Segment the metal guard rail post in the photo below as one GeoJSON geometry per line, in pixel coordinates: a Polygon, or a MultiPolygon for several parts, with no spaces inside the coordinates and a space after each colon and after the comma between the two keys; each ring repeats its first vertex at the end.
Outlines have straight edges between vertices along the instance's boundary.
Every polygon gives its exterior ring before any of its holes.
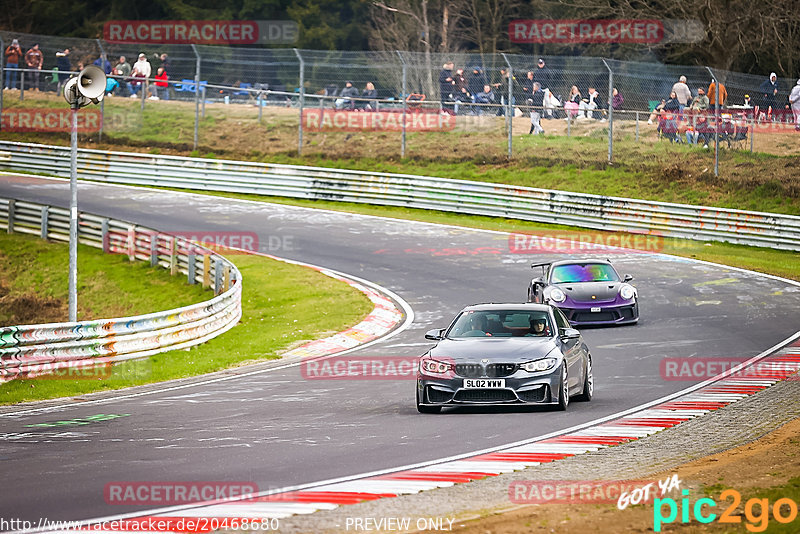
{"type": "MultiPolygon", "coordinates": [[[[102,151],[83,149],[79,151],[78,173],[80,178],[103,182],[253,194],[398,206],[503,217],[613,231],[623,231],[661,236],[719,241],[789,250],[800,250],[800,217],[779,214],[641,200],[482,182],[410,175],[170,156],[102,151]]],[[[0,142],[0,167],[12,170],[38,171],[64,177],[69,173],[68,147],[0,142]]]]}
{"type": "MultiPolygon", "coordinates": [[[[0,327],[0,383],[20,377],[32,377],[66,368],[80,368],[142,358],[162,352],[187,348],[207,341],[231,329],[241,319],[241,275],[235,265],[212,250],[184,239],[121,221],[80,213],[79,239],[81,243],[111,252],[126,254],[131,260],[142,260],[169,270],[172,274],[185,273],[191,283],[201,283],[210,273],[204,271],[204,258],[209,257],[215,283],[215,297],[206,301],[176,309],[132,317],[46,324],[0,327]]],[[[0,198],[0,228],[6,231],[30,234],[57,241],[69,241],[69,214],[67,209],[0,198]]]]}

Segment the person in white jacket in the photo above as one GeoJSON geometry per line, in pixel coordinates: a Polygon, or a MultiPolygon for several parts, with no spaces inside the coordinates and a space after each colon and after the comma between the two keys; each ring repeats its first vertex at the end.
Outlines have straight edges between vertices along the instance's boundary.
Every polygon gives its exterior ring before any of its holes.
{"type": "Polygon", "coordinates": [[[789,101],[791,105],[794,116],[795,122],[795,130],[800,132],[800,79],[798,79],[797,83],[791,92],[789,97],[789,101]]]}

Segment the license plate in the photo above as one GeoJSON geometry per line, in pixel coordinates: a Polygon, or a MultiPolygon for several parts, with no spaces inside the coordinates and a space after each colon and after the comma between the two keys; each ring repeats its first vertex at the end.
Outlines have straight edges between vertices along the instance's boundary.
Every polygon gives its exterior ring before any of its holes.
{"type": "Polygon", "coordinates": [[[597,312],[601,312],[601,307],[591,307],[589,311],[594,313],[597,312]]]}
{"type": "Polygon", "coordinates": [[[496,388],[505,388],[505,379],[464,379],[463,388],[468,389],[496,388]]]}

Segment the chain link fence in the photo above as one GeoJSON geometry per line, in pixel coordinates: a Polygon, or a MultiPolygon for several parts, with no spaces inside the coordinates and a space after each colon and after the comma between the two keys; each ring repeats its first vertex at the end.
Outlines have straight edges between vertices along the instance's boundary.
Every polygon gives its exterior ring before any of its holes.
{"type": "MultiPolygon", "coordinates": [[[[429,138],[415,135],[454,131],[465,134],[470,142],[492,144],[492,149],[513,158],[516,137],[539,132],[535,122],[551,135],[607,137],[609,160],[613,159],[613,140],[646,137],[686,143],[686,133],[704,129],[703,141],[720,125],[724,142],[737,141],[736,147],[753,150],[754,137],[770,130],[793,131],[794,120],[787,97],[796,80],[777,79],[777,94],[764,84],[768,77],[708,69],[701,66],[678,66],[577,56],[568,57],[497,54],[326,51],[215,46],[115,44],[96,39],[82,39],[0,32],[3,50],[17,38],[24,54],[37,42],[44,57],[40,71],[29,69],[23,59],[15,68],[3,57],[3,84],[0,90],[0,112],[12,110],[9,97],[37,106],[45,104],[31,97],[31,93],[57,92],[69,75],[94,62],[111,73],[110,96],[137,99],[122,112],[104,100],[98,135],[158,128],[171,113],[193,116],[193,128],[179,126],[161,134],[181,143],[213,145],[216,141],[207,137],[208,125],[240,116],[240,126],[255,118],[265,134],[289,128],[296,130],[296,151],[323,143],[331,136],[358,133],[397,137],[395,152],[406,157],[429,138]],[[697,114],[681,109],[673,114],[653,113],[683,75],[694,99],[718,79],[727,92],[719,118],[707,110],[697,114]],[[150,63],[151,75],[147,80],[120,75],[115,69],[123,56],[131,67],[141,55],[150,63]],[[171,100],[179,106],[169,113],[159,104],[148,104],[152,100],[171,100]],[[163,66],[169,80],[155,78],[163,66]],[[533,92],[535,82],[543,93],[533,92]]],[[[2,128],[8,130],[21,118],[4,114],[2,128]]],[[[272,137],[274,143],[285,143],[285,139],[272,137]]]]}

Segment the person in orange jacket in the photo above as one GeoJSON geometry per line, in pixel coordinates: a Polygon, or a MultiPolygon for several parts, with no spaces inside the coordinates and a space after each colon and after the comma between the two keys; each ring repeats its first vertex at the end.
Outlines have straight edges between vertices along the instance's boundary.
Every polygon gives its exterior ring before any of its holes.
{"type": "MultiPolygon", "coordinates": [[[[709,109],[716,111],[717,107],[716,102],[716,85],[713,79],[710,84],[706,93],[709,99],[709,109]]],[[[727,101],[727,91],[725,85],[720,82],[719,85],[719,93],[720,99],[719,108],[724,107],[727,101]]]]}

